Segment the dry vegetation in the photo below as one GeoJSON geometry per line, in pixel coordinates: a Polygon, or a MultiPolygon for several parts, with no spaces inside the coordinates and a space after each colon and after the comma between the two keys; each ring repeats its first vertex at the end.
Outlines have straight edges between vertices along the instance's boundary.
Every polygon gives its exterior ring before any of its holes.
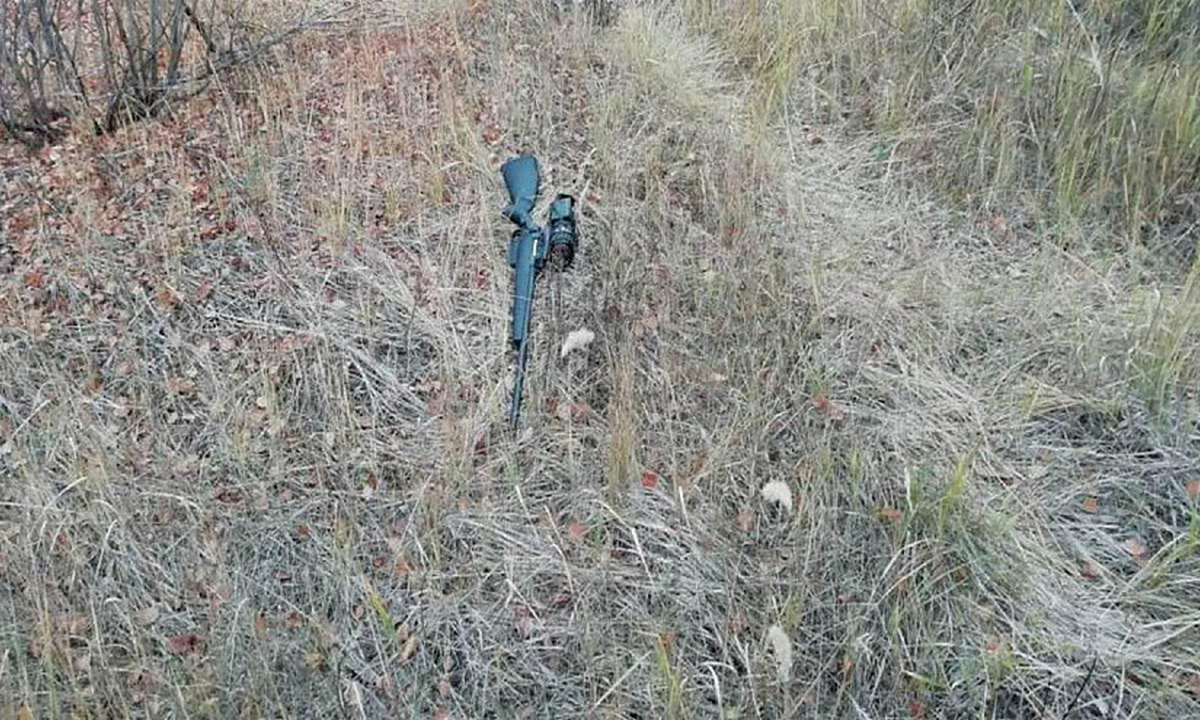
{"type": "Polygon", "coordinates": [[[6,142],[0,154],[0,717],[1190,717],[1200,709],[1200,262],[1196,258],[1196,6],[1185,2],[979,3],[638,3],[594,13],[540,2],[357,3],[192,100],[98,138],[81,128],[33,154],[6,142]],[[506,432],[508,273],[498,163],[520,148],[540,154],[551,189],[580,195],[581,254],[573,271],[540,286],[523,432],[506,432]],[[587,349],[559,359],[558,343],[580,326],[597,334],[587,349]]]}

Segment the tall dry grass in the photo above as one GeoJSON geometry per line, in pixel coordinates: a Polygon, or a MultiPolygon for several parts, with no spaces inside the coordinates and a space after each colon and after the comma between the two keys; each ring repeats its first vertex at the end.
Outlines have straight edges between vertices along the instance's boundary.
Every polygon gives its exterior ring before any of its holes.
{"type": "MultiPolygon", "coordinates": [[[[774,29],[784,5],[642,4],[603,18],[570,5],[454,3],[365,6],[173,114],[102,140],[74,137],[39,158],[5,154],[5,275],[0,291],[0,575],[0,713],[14,716],[699,717],[1185,717],[1195,713],[1200,454],[1198,273],[1163,273],[1118,243],[1063,244],[1055,226],[1022,224],[999,183],[982,222],[947,205],[934,171],[957,173],[939,154],[904,160],[894,133],[848,93],[807,81],[825,45],[774,29]],[[540,153],[550,188],[578,194],[582,243],[575,270],[541,284],[522,433],[506,433],[508,273],[498,163],[521,148],[540,153]],[[581,325],[597,334],[589,349],[559,358],[557,343],[581,325]]],[[[909,116],[901,136],[953,137],[967,126],[909,116]]],[[[847,43],[839,63],[869,57],[847,43]]],[[[832,23],[857,6],[828,5],[832,23]]],[[[801,20],[818,6],[786,5],[801,20]]]]}
{"type": "Polygon", "coordinates": [[[967,208],[993,207],[1015,215],[1013,222],[1062,236],[1065,243],[1082,238],[1107,243],[1113,228],[1120,247],[1145,243],[1185,268],[1195,252],[1200,171],[1200,6],[1190,0],[1104,0],[1097,2],[857,2],[761,2],[746,3],[688,2],[689,14],[708,31],[717,34],[748,74],[764,110],[814,122],[843,121],[875,132],[877,156],[894,163],[936,169],[925,177],[967,208]]]}

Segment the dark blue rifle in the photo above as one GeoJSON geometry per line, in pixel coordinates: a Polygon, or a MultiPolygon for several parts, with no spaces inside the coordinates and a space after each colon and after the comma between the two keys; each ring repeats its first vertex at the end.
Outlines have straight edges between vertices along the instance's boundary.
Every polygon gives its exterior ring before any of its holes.
{"type": "Polygon", "coordinates": [[[560,193],[549,209],[547,226],[541,227],[534,222],[531,215],[539,191],[540,179],[537,159],[531,155],[522,155],[504,162],[501,171],[511,202],[502,212],[515,226],[508,250],[508,260],[514,271],[514,284],[510,340],[518,354],[515,380],[509,414],[510,423],[514,429],[518,424],[523,385],[528,352],[528,342],[536,280],[547,261],[554,270],[564,270],[572,264],[577,244],[574,197],[560,193]]]}

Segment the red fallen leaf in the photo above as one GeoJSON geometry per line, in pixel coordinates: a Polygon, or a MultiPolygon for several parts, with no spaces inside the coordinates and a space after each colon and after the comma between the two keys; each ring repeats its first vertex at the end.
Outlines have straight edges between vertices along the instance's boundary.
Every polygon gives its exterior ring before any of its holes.
{"type": "Polygon", "coordinates": [[[583,524],[577,521],[572,521],[568,526],[567,530],[568,538],[573,542],[577,543],[583,540],[584,536],[586,535],[587,529],[583,524]]]}
{"type": "Polygon", "coordinates": [[[39,268],[25,273],[24,282],[29,289],[39,289],[43,286],[45,278],[44,274],[39,268]]]}
{"type": "Polygon", "coordinates": [[[839,407],[833,403],[825,392],[821,391],[815,395],[812,402],[815,409],[820,413],[835,421],[841,421],[844,417],[844,411],[839,407]]]}
{"type": "Polygon", "coordinates": [[[654,472],[647,470],[642,473],[641,478],[641,484],[644,489],[650,490],[656,488],[658,477],[654,472]]]}
{"type": "Polygon", "coordinates": [[[1186,487],[1186,494],[1192,499],[1200,498],[1200,479],[1194,479],[1187,482],[1186,487]]]}
{"type": "Polygon", "coordinates": [[[307,524],[302,523],[298,526],[296,531],[298,536],[303,539],[308,539],[311,535],[311,530],[307,524]]]}
{"type": "Polygon", "coordinates": [[[1146,554],[1147,550],[1145,543],[1136,537],[1131,537],[1125,541],[1124,546],[1131,556],[1136,559],[1140,559],[1146,554]]]}
{"type": "Polygon", "coordinates": [[[200,636],[195,634],[185,634],[169,638],[167,645],[168,651],[176,655],[189,654],[195,653],[202,649],[205,640],[200,636]]]}
{"type": "Polygon", "coordinates": [[[812,145],[817,145],[822,144],[824,140],[823,136],[815,132],[813,132],[808,135],[807,141],[812,145]]]}
{"type": "Polygon", "coordinates": [[[1098,500],[1093,497],[1085,498],[1082,503],[1082,507],[1085,512],[1092,513],[1096,513],[1098,510],[1098,500]]]}
{"type": "Polygon", "coordinates": [[[548,415],[555,416],[557,412],[559,401],[557,397],[552,396],[547,398],[545,401],[545,408],[548,415]]]}
{"type": "Polygon", "coordinates": [[[230,218],[225,220],[222,226],[223,230],[227,233],[231,233],[237,228],[237,222],[234,218],[230,218]]]}
{"type": "Polygon", "coordinates": [[[209,280],[204,280],[198,287],[195,292],[195,298],[197,302],[202,302],[208,298],[212,292],[213,286],[212,282],[209,280]]]}
{"type": "Polygon", "coordinates": [[[291,611],[285,615],[283,622],[285,627],[290,630],[294,630],[300,627],[304,621],[304,615],[297,611],[291,611]]]}
{"type": "Polygon", "coordinates": [[[581,422],[586,419],[590,411],[590,406],[585,402],[580,402],[572,403],[570,406],[570,415],[573,422],[581,422]]]}
{"type": "Polygon", "coordinates": [[[1093,563],[1085,561],[1081,564],[1080,571],[1082,576],[1088,579],[1094,580],[1100,577],[1099,569],[1093,563]]]}
{"type": "Polygon", "coordinates": [[[265,634],[267,627],[267,622],[266,617],[260,613],[255,616],[253,623],[255,632],[260,635],[265,634]]]}
{"type": "Polygon", "coordinates": [[[913,699],[915,700],[910,701],[909,706],[910,714],[913,720],[923,720],[926,716],[926,706],[919,700],[913,699]]]}
{"type": "Polygon", "coordinates": [[[490,145],[496,145],[500,139],[500,131],[493,125],[489,125],[483,130],[482,135],[485,142],[490,145]]]}
{"type": "Polygon", "coordinates": [[[480,267],[476,272],[475,279],[475,285],[476,289],[481,290],[485,289],[488,285],[489,273],[487,268],[480,267]]]}
{"type": "Polygon", "coordinates": [[[156,297],[161,305],[162,305],[168,310],[172,310],[178,303],[178,296],[172,289],[166,286],[160,286],[156,292],[156,297]]]}

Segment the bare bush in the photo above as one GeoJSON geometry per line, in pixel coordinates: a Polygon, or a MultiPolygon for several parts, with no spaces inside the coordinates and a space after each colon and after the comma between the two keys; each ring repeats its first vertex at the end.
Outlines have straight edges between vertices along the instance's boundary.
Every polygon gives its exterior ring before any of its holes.
{"type": "Polygon", "coordinates": [[[239,57],[244,57],[258,39],[242,21],[244,3],[194,3],[187,0],[0,0],[0,124],[8,134],[28,145],[37,146],[61,136],[70,117],[79,117],[98,133],[109,132],[122,123],[156,114],[171,97],[192,91],[196,84],[239,57]]]}

